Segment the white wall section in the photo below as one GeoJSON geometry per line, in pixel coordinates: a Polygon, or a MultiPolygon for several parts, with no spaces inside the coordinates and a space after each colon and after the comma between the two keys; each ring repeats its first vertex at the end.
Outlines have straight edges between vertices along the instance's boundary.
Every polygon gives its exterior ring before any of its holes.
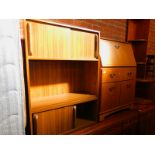
{"type": "Polygon", "coordinates": [[[24,98],[25,98],[24,94],[25,94],[23,73],[22,52],[20,38],[20,31],[19,20],[0,20],[0,134],[5,134],[9,135],[11,134],[15,135],[20,134],[24,134],[24,102],[25,102],[24,98]]]}

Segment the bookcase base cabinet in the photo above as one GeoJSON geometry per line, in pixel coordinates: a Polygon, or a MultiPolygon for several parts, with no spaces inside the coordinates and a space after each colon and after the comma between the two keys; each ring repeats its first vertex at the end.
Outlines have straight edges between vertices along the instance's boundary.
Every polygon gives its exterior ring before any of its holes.
{"type": "Polygon", "coordinates": [[[81,104],[75,105],[62,107],[60,108],[49,110],[41,112],[37,112],[33,114],[33,134],[40,135],[49,135],[66,134],[71,131],[79,129],[91,124],[94,124],[96,121],[95,112],[96,114],[96,109],[95,107],[96,101],[90,101],[92,102],[88,102],[81,104]]]}
{"type": "Polygon", "coordinates": [[[68,130],[70,130],[74,127],[73,120],[73,110],[74,106],[68,106],[70,107],[66,107],[58,109],[51,110],[43,112],[33,114],[33,133],[39,135],[54,135],[59,134],[68,130]]]}

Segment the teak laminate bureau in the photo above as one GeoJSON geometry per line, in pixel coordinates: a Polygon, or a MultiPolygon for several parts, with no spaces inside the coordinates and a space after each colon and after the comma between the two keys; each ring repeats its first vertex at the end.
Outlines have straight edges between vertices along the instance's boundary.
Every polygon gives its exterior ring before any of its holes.
{"type": "Polygon", "coordinates": [[[24,20],[25,40],[25,48],[27,83],[28,99],[30,130],[32,134],[62,134],[65,132],[86,126],[91,123],[94,123],[97,119],[98,102],[99,78],[99,40],[100,36],[99,32],[87,29],[54,23],[49,21],[39,20],[24,20]]]}
{"type": "Polygon", "coordinates": [[[106,116],[118,111],[123,110],[121,109],[131,108],[134,100],[135,92],[136,71],[136,64],[131,44],[127,43],[124,43],[113,41],[108,40],[100,39],[100,46],[101,66],[101,79],[100,83],[101,87],[100,92],[100,121],[104,120],[106,116]]]}

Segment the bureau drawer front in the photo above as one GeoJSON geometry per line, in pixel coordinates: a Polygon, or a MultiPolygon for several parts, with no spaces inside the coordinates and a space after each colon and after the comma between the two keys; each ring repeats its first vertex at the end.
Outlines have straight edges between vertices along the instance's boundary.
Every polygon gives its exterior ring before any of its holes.
{"type": "Polygon", "coordinates": [[[129,68],[120,68],[120,72],[121,74],[122,80],[132,80],[136,78],[136,68],[135,67],[131,67],[129,68]]]}
{"type": "Polygon", "coordinates": [[[120,81],[121,79],[121,74],[120,76],[121,72],[120,74],[120,68],[102,68],[102,82],[111,82],[120,81]]]}
{"type": "Polygon", "coordinates": [[[120,84],[119,82],[117,83],[104,83],[102,84],[101,93],[101,100],[100,111],[101,113],[115,108],[118,106],[119,106],[120,90],[120,84]]]}
{"type": "Polygon", "coordinates": [[[136,68],[134,67],[128,67],[122,68],[124,67],[120,67],[116,68],[102,68],[102,82],[114,82],[126,80],[131,80],[132,78],[132,80],[136,78],[136,68]]]}

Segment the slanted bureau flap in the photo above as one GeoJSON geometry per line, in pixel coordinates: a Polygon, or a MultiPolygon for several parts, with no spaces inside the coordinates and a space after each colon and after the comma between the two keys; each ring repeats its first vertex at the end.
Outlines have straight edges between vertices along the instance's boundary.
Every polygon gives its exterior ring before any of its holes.
{"type": "Polygon", "coordinates": [[[115,41],[112,41],[100,39],[100,55],[101,59],[102,67],[119,66],[136,66],[136,64],[133,51],[132,49],[132,45],[128,43],[123,43],[115,41]]]}

